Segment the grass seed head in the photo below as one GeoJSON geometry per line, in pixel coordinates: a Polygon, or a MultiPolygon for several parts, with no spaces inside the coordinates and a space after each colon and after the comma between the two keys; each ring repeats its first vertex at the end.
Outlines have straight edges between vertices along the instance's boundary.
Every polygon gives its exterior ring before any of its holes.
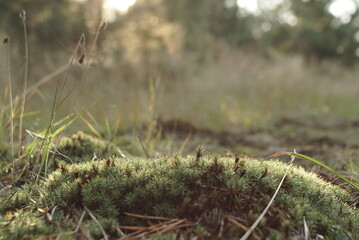
{"type": "Polygon", "coordinates": [[[85,58],[85,54],[82,54],[81,57],[80,57],[78,62],[80,63],[78,64],[82,64],[83,63],[85,58]]]}
{"type": "Polygon", "coordinates": [[[100,32],[104,31],[107,27],[108,24],[107,21],[103,21],[99,29],[100,32]]]}
{"type": "Polygon", "coordinates": [[[23,10],[19,13],[20,18],[24,21],[26,20],[26,12],[27,11],[23,10]]]}
{"type": "Polygon", "coordinates": [[[197,149],[196,158],[197,162],[203,155],[203,153],[205,149],[204,148],[202,145],[199,145],[197,149]]]}
{"type": "Polygon", "coordinates": [[[10,43],[11,40],[9,36],[7,36],[3,38],[3,44],[5,44],[5,45],[10,43]]]}

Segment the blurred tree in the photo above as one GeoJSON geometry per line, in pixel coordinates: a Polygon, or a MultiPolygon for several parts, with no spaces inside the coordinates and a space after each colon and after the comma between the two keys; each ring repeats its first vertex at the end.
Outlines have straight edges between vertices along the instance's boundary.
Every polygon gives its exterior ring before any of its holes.
{"type": "Polygon", "coordinates": [[[212,39],[216,41],[222,39],[233,46],[251,48],[267,56],[272,50],[297,53],[303,54],[306,58],[317,61],[327,58],[339,58],[346,64],[352,63],[359,59],[357,55],[359,47],[359,42],[355,37],[359,30],[358,8],[347,23],[342,22],[330,13],[328,9],[332,1],[326,0],[285,0],[278,4],[269,4],[265,1],[259,1],[260,13],[250,13],[238,7],[235,0],[199,0],[194,2],[189,0],[177,1],[166,0],[169,20],[180,22],[186,33],[186,49],[204,51],[209,48],[208,44],[213,44],[212,39]]]}
{"type": "MultiPolygon", "coordinates": [[[[351,15],[348,21],[344,22],[332,15],[328,9],[332,0],[283,0],[270,4],[264,0],[258,0],[259,6],[259,11],[254,13],[239,7],[236,0],[183,0],[179,1],[167,0],[137,0],[136,4],[125,14],[119,14],[110,27],[120,37],[121,44],[117,44],[121,54],[129,56],[130,51],[132,59],[140,57],[143,65],[149,72],[152,68],[150,62],[155,60],[158,64],[161,57],[165,63],[174,56],[178,56],[183,51],[191,52],[198,56],[201,61],[217,51],[217,47],[224,42],[234,47],[254,50],[266,56],[270,56],[274,52],[299,53],[316,61],[326,58],[340,58],[347,64],[358,60],[359,38],[359,14],[358,9],[351,15]]],[[[28,17],[27,24],[30,40],[33,44],[37,43],[43,47],[52,47],[56,42],[66,46],[76,41],[82,32],[88,32],[92,34],[103,14],[102,5],[105,0],[0,0],[0,26],[15,42],[23,40],[23,31],[18,14],[22,9],[26,9],[28,17]]]]}
{"type": "Polygon", "coordinates": [[[19,17],[19,12],[24,9],[26,12],[27,18],[26,22],[29,35],[29,41],[33,44],[38,44],[44,47],[49,47],[55,43],[60,43],[66,46],[67,45],[78,40],[80,34],[87,31],[85,26],[84,9],[84,3],[79,1],[63,0],[34,0],[30,1],[26,0],[1,0],[0,5],[0,26],[6,34],[10,36],[15,44],[23,41],[23,29],[21,20],[19,17]]]}
{"type": "Polygon", "coordinates": [[[271,46],[275,46],[277,49],[288,52],[302,53],[308,59],[319,61],[326,58],[334,58],[341,59],[346,64],[353,63],[359,59],[356,53],[359,46],[359,41],[355,39],[355,35],[359,30],[358,8],[348,22],[344,23],[330,13],[328,9],[331,1],[321,0],[285,0],[274,9],[266,10],[262,12],[261,17],[270,24],[272,30],[265,32],[259,41],[259,45],[266,46],[263,48],[267,49],[271,46]]]}
{"type": "Polygon", "coordinates": [[[200,58],[201,61],[211,56],[216,56],[217,46],[224,41],[236,47],[244,45],[249,45],[253,44],[253,38],[251,34],[251,28],[256,19],[252,16],[240,16],[238,7],[235,0],[198,0],[194,1],[188,0],[177,1],[165,0],[166,11],[168,21],[179,23],[182,27],[184,32],[184,50],[191,52],[196,52],[200,58]]]}
{"type": "MultiPolygon", "coordinates": [[[[348,60],[354,60],[356,48],[359,47],[358,41],[355,45],[354,33],[359,30],[357,26],[351,22],[355,19],[354,15],[348,23],[343,23],[338,19],[335,18],[328,10],[330,1],[320,1],[316,0],[302,1],[295,0],[297,1],[291,1],[291,9],[298,20],[296,25],[292,29],[293,33],[292,38],[294,49],[302,53],[308,57],[313,57],[319,60],[326,58],[337,58],[337,57],[348,60]]],[[[359,14],[357,9],[355,15],[359,14]]]]}
{"type": "Polygon", "coordinates": [[[114,53],[117,61],[128,62],[130,65],[138,67],[135,71],[137,75],[136,79],[141,79],[147,82],[149,78],[154,78],[171,79],[176,78],[180,71],[179,60],[181,56],[183,43],[182,44],[183,34],[182,28],[178,23],[167,21],[166,6],[162,3],[166,0],[138,0],[135,6],[131,7],[127,13],[123,15],[118,15],[116,20],[109,25],[109,31],[111,31],[111,36],[108,36],[114,44],[107,42],[107,48],[111,48],[111,52],[114,53]]]}
{"type": "Polygon", "coordinates": [[[216,0],[201,0],[193,1],[189,0],[175,1],[167,0],[163,2],[166,6],[168,20],[173,22],[177,22],[181,24],[185,31],[185,47],[189,50],[204,51],[208,44],[210,40],[210,36],[211,24],[217,19],[214,19],[212,8],[216,0]]]}

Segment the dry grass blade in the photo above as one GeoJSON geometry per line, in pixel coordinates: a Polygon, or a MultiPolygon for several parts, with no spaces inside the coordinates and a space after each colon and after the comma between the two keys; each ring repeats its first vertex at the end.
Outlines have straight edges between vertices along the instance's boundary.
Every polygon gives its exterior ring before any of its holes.
{"type": "Polygon", "coordinates": [[[148,237],[154,234],[159,234],[164,232],[163,230],[173,226],[176,225],[178,220],[176,219],[175,219],[156,225],[154,225],[150,227],[146,230],[145,231],[141,230],[128,235],[128,237],[132,238],[136,238],[139,239],[144,237],[148,237]]]}
{"type": "MultiPolygon", "coordinates": [[[[116,226],[119,228],[125,230],[136,230],[136,231],[121,238],[119,239],[140,239],[156,235],[160,236],[161,235],[167,232],[173,231],[180,228],[183,228],[195,226],[195,224],[191,222],[188,222],[187,219],[171,219],[167,221],[159,224],[158,224],[147,227],[135,226],[116,226]]],[[[137,217],[144,217],[141,215],[134,215],[137,217]]],[[[163,219],[160,216],[159,219],[163,219]]],[[[157,219],[158,221],[157,217],[153,217],[157,219]]],[[[143,216],[146,217],[148,216],[143,216]]],[[[144,218],[147,219],[149,218],[144,218]]]]}
{"type": "Polygon", "coordinates": [[[87,207],[85,207],[85,210],[88,212],[90,216],[95,222],[99,227],[102,233],[105,240],[108,240],[108,237],[105,231],[100,223],[97,219],[87,207]]]}
{"type": "Polygon", "coordinates": [[[233,218],[229,217],[227,217],[228,220],[235,225],[241,229],[245,231],[248,231],[249,228],[240,223],[233,218]]]}
{"type": "Polygon", "coordinates": [[[138,218],[144,219],[155,220],[161,220],[166,221],[173,220],[173,218],[160,217],[156,216],[149,216],[136,214],[125,212],[124,214],[127,216],[138,218]]]}
{"type": "Polygon", "coordinates": [[[305,216],[303,220],[304,230],[304,240],[309,240],[310,238],[310,234],[308,226],[305,219],[305,216]]]}
{"type": "Polygon", "coordinates": [[[172,231],[179,228],[178,227],[178,226],[182,226],[182,224],[187,220],[185,219],[181,219],[183,220],[179,220],[175,222],[174,223],[167,226],[166,227],[166,224],[162,230],[158,232],[156,230],[156,232],[160,235],[166,232],[172,231]]]}
{"type": "Polygon", "coordinates": [[[101,133],[98,131],[96,129],[93,125],[93,124],[90,123],[80,112],[76,111],[76,113],[82,121],[86,124],[93,134],[95,134],[98,138],[102,138],[101,133]]]}
{"type": "Polygon", "coordinates": [[[289,168],[287,169],[280,182],[274,194],[269,202],[266,207],[261,214],[249,229],[241,238],[240,240],[245,240],[251,235],[254,230],[258,225],[268,211],[270,207],[273,203],[288,173],[291,168],[293,162],[295,158],[295,156],[292,156],[289,164],[289,168]]]}
{"type": "MultiPolygon", "coordinates": [[[[248,231],[249,228],[245,226],[239,222],[234,218],[230,216],[227,216],[228,221],[230,222],[239,228],[245,231],[248,231]]],[[[259,240],[261,239],[257,234],[253,233],[253,238],[259,240]]]]}
{"type": "Polygon", "coordinates": [[[192,132],[190,132],[186,137],[184,141],[182,143],[178,151],[180,153],[181,153],[185,150],[184,149],[188,143],[192,135],[192,132]]]}
{"type": "Polygon", "coordinates": [[[70,235],[76,234],[80,229],[80,231],[82,234],[81,239],[92,239],[88,232],[88,230],[86,231],[85,232],[82,228],[81,230],[82,222],[83,220],[86,212],[84,211],[81,216],[79,220],[77,216],[74,216],[75,222],[76,220],[77,225],[74,231],[61,233],[57,236],[56,240],[59,240],[63,237],[61,236],[70,235]]]}
{"type": "Polygon", "coordinates": [[[119,225],[115,227],[118,228],[119,228],[123,230],[137,231],[141,230],[145,230],[149,229],[149,227],[137,226],[129,226],[123,225],[119,225]]]}
{"type": "MultiPolygon", "coordinates": [[[[151,227],[138,226],[134,226],[133,229],[128,229],[130,230],[134,230],[136,231],[132,233],[125,236],[125,237],[119,239],[132,239],[141,237],[143,234],[145,235],[150,233],[151,231],[151,230],[160,228],[160,227],[169,222],[171,222],[174,220],[171,220],[164,223],[162,223],[150,226],[151,227]],[[135,230],[135,228],[138,228],[138,230],[135,230]]],[[[128,228],[131,226],[123,226],[126,228],[128,228]]],[[[119,227],[121,230],[121,226],[116,226],[119,227]]],[[[125,230],[127,229],[123,229],[125,230]]]]}
{"type": "Polygon", "coordinates": [[[5,227],[13,222],[16,218],[15,216],[12,216],[8,221],[4,222],[0,222],[0,226],[3,227],[5,227]]]}
{"type": "Polygon", "coordinates": [[[140,135],[138,137],[139,140],[144,153],[147,158],[150,158],[150,156],[145,146],[144,145],[140,135]]]}
{"type": "Polygon", "coordinates": [[[22,138],[22,128],[23,122],[24,112],[26,101],[26,95],[28,79],[28,62],[29,57],[28,50],[28,40],[26,24],[26,13],[23,9],[20,13],[20,18],[22,19],[24,31],[25,45],[25,69],[23,85],[22,94],[21,110],[20,114],[19,123],[19,135],[18,137],[20,145],[19,150],[19,155],[23,154],[22,153],[22,147],[21,149],[23,139],[22,138]]]}
{"type": "Polygon", "coordinates": [[[16,171],[15,167],[14,156],[14,120],[13,122],[14,114],[13,105],[12,86],[11,72],[10,53],[10,39],[11,38],[8,37],[4,38],[4,44],[8,45],[7,46],[7,58],[6,56],[7,62],[7,68],[9,87],[9,103],[11,107],[10,108],[10,138],[11,156],[13,165],[12,167],[12,171],[13,175],[12,177],[14,181],[15,179],[14,171],[15,172],[16,171]]]}

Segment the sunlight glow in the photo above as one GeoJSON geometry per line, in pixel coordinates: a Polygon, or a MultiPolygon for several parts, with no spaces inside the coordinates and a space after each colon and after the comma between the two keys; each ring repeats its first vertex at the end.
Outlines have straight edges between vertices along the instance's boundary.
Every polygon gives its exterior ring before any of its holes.
{"type": "Polygon", "coordinates": [[[334,0],[330,5],[328,11],[334,16],[338,18],[343,22],[346,23],[350,21],[351,17],[351,15],[355,12],[356,8],[356,6],[355,2],[352,1],[354,0],[334,0]]]}
{"type": "Polygon", "coordinates": [[[134,4],[135,4],[136,0],[106,0],[104,4],[104,8],[110,10],[110,11],[114,10],[122,12],[126,12],[129,8],[130,7],[134,4]]]}
{"type": "Polygon", "coordinates": [[[242,8],[243,8],[249,12],[250,12],[254,13],[258,11],[258,2],[255,0],[237,0],[237,5],[242,8]]]}
{"type": "MultiPolygon", "coordinates": [[[[359,0],[332,0],[329,4],[328,9],[331,14],[337,18],[338,18],[344,23],[350,22],[351,16],[355,11],[357,6],[356,5],[359,1],[359,0]]],[[[258,11],[260,11],[259,5],[259,1],[257,0],[237,0],[237,5],[242,8],[244,9],[248,12],[254,14],[258,13],[258,11]]],[[[263,9],[272,9],[277,5],[283,2],[283,0],[273,0],[271,1],[264,1],[260,2],[262,10],[263,9]]]]}

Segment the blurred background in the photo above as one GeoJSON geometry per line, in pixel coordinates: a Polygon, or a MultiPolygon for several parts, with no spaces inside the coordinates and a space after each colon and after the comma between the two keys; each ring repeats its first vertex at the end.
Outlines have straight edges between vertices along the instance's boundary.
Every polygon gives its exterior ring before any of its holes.
{"type": "MultiPolygon", "coordinates": [[[[32,90],[25,109],[32,113],[25,122],[26,127],[34,130],[41,129],[50,119],[52,102],[57,80],[65,78],[68,64],[82,33],[87,37],[82,50],[87,58],[101,18],[107,20],[107,28],[100,33],[75,106],[79,110],[89,107],[87,119],[101,132],[108,125],[118,124],[120,131],[134,131],[153,124],[164,128],[176,125],[183,131],[201,133],[224,132],[229,135],[210,135],[218,138],[226,148],[231,141],[244,141],[241,147],[234,150],[265,154],[277,150],[303,146],[300,150],[313,155],[333,149],[349,150],[343,158],[358,156],[359,110],[358,100],[359,94],[359,0],[179,0],[0,0],[0,36],[11,36],[11,63],[14,94],[20,93],[24,74],[24,34],[19,12],[26,9],[29,51],[29,87],[45,79],[46,83],[32,90]]],[[[84,70],[78,62],[81,54],[77,54],[68,78],[67,92],[79,82],[84,70]]],[[[1,88],[6,90],[6,48],[2,46],[0,63],[1,71],[1,88]]],[[[65,116],[73,102],[69,101],[60,106],[65,116]]],[[[89,126],[79,121],[69,129],[85,129],[89,126]]]]}

